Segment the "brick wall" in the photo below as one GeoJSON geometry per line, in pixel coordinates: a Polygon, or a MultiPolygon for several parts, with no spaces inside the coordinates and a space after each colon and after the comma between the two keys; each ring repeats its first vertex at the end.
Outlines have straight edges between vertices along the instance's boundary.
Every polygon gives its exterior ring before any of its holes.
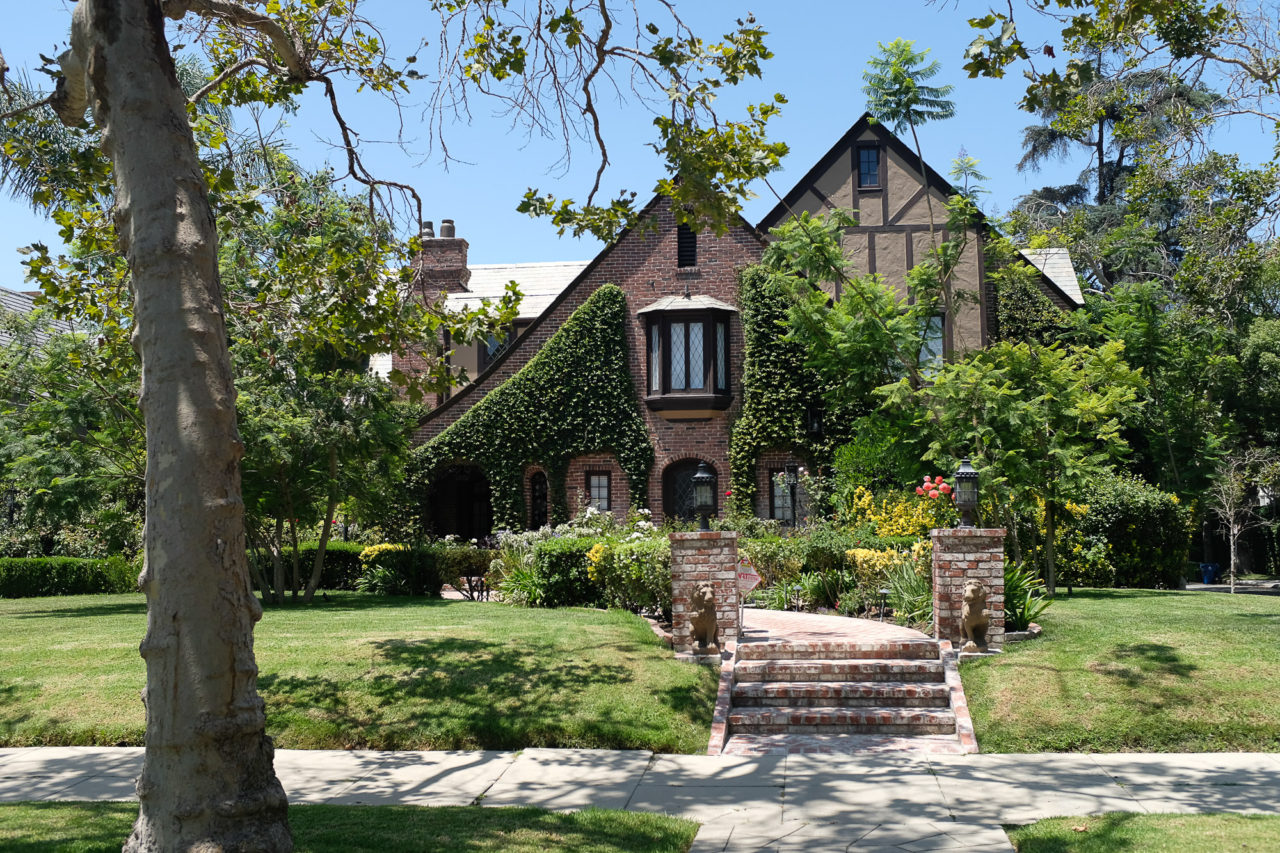
{"type": "Polygon", "coordinates": [[[737,581],[737,533],[733,531],[670,533],[673,602],[672,607],[672,628],[673,646],[676,652],[690,652],[694,650],[691,620],[691,598],[697,585],[708,581],[714,586],[720,646],[737,641],[739,633],[739,599],[737,581]]]}
{"type": "Polygon", "coordinates": [[[590,496],[587,487],[587,473],[604,473],[610,474],[611,510],[615,518],[621,521],[625,519],[630,503],[630,493],[629,482],[620,465],[612,454],[601,453],[584,455],[573,458],[567,468],[565,485],[569,511],[572,517],[588,505],[590,496]]]}
{"type": "Polygon", "coordinates": [[[1004,528],[957,528],[931,530],[933,553],[933,594],[935,637],[952,641],[959,649],[963,644],[960,628],[964,584],[970,580],[976,580],[984,584],[989,592],[985,609],[990,611],[988,643],[996,646],[1003,644],[1004,624],[1004,528]]]}
{"type": "MultiPolygon", "coordinates": [[[[704,295],[737,306],[737,271],[759,260],[763,245],[755,232],[744,224],[719,237],[707,231],[698,235],[698,264],[694,267],[677,268],[675,219],[664,199],[646,211],[656,220],[656,229],[637,228],[624,234],[614,246],[605,250],[547,313],[538,319],[488,371],[425,419],[414,433],[415,445],[437,436],[490,391],[519,371],[598,287],[610,282],[624,291],[628,305],[628,357],[640,410],[654,445],[655,463],[649,482],[649,504],[655,523],[663,520],[663,473],[670,464],[693,458],[706,462],[714,469],[721,497],[731,482],[728,455],[730,425],[740,410],[743,337],[740,318],[732,314],[729,327],[730,373],[734,402],[729,410],[702,421],[668,421],[644,405],[647,378],[645,324],[636,312],[663,297],[684,294],[686,287],[695,295],[704,295]]],[[[565,485],[572,503],[578,482],[571,473],[565,485]]]]}

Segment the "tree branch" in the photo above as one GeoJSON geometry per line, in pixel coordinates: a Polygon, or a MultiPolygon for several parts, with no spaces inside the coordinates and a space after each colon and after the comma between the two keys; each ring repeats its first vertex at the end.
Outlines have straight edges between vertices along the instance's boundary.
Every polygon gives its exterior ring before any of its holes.
{"type": "Polygon", "coordinates": [[[254,30],[267,38],[283,62],[290,77],[304,82],[316,79],[306,59],[300,54],[288,33],[272,18],[228,0],[165,0],[164,14],[178,21],[188,10],[207,18],[220,18],[238,26],[254,30]]]}
{"type": "Polygon", "coordinates": [[[188,99],[188,103],[193,104],[197,103],[231,77],[248,68],[255,66],[263,68],[270,72],[278,71],[263,59],[252,57],[242,60],[228,67],[203,87],[191,95],[188,99]]]}

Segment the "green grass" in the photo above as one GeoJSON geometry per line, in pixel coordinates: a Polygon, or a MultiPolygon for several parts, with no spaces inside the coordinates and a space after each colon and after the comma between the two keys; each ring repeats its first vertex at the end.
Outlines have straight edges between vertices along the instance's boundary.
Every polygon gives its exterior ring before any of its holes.
{"type": "MultiPolygon", "coordinates": [[[[472,853],[684,853],[690,846],[699,826],[690,821],[658,815],[602,810],[556,813],[534,808],[510,808],[310,805],[290,807],[289,814],[297,853],[362,853],[460,851],[472,853]]],[[[0,848],[9,853],[118,853],[138,812],[136,803],[25,803],[0,805],[0,848]]]]}
{"type": "Polygon", "coordinates": [[[1061,595],[1039,620],[1045,630],[1041,639],[1008,645],[1003,655],[965,663],[961,672],[981,749],[985,752],[1091,751],[1280,751],[1280,703],[1275,692],[1280,676],[1280,597],[1139,590],[1077,590],[1073,596],[1061,595]]]}
{"type": "Polygon", "coordinates": [[[1007,830],[1018,853],[1221,853],[1225,851],[1272,851],[1280,849],[1280,816],[1245,816],[1234,814],[1176,815],[1114,813],[1096,817],[1057,818],[1007,830]]]}
{"type": "MultiPolygon", "coordinates": [[[[642,619],[620,611],[518,609],[499,604],[344,596],[312,606],[269,609],[254,633],[261,691],[267,705],[268,730],[280,748],[509,749],[537,746],[653,749],[662,752],[696,753],[705,750],[718,681],[714,669],[676,662],[642,619]]],[[[142,744],[144,719],[140,695],[146,672],[137,648],[145,630],[145,605],[139,595],[0,600],[0,746],[142,744]]]]}

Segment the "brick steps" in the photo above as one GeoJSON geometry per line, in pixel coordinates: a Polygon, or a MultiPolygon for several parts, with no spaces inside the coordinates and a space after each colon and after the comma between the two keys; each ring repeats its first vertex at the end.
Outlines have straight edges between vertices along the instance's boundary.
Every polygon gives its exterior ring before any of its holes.
{"type": "Polygon", "coordinates": [[[730,736],[827,735],[935,736],[956,734],[956,720],[938,642],[927,638],[873,642],[832,642],[744,643],[739,646],[727,722],[730,736]]]}
{"type": "Polygon", "coordinates": [[[866,681],[848,682],[829,681],[825,682],[744,682],[735,685],[732,692],[732,705],[736,708],[779,707],[872,707],[889,705],[906,708],[948,708],[951,694],[946,684],[935,682],[870,682],[866,681]]]}
{"type": "Polygon", "coordinates": [[[882,658],[830,660],[794,659],[739,660],[735,668],[735,682],[941,682],[944,678],[944,666],[936,657],[936,643],[934,648],[935,660],[923,660],[882,658]]]}
{"type": "Polygon", "coordinates": [[[896,640],[876,642],[831,642],[743,643],[739,648],[739,660],[778,660],[783,659],[802,660],[907,659],[938,660],[939,654],[937,641],[928,639],[914,640],[896,640]]]}
{"type": "Polygon", "coordinates": [[[825,708],[803,707],[776,707],[772,708],[734,708],[729,715],[730,730],[735,733],[754,734],[775,734],[786,733],[805,734],[838,733],[910,735],[951,733],[955,731],[955,716],[950,710],[938,709],[888,707],[843,707],[825,708]]]}

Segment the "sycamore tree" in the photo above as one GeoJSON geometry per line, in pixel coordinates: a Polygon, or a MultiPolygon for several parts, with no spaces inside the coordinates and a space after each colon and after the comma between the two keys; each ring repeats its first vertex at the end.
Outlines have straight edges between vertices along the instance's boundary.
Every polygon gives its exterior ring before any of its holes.
{"type": "MultiPolygon", "coordinates": [[[[70,48],[59,56],[58,89],[43,105],[5,104],[0,117],[50,107],[64,125],[81,126],[89,113],[109,163],[111,224],[133,301],[127,331],[142,363],[139,405],[146,426],[144,568],[139,580],[148,602],[148,625],[140,650],[146,662],[146,753],[138,789],[140,812],[125,850],[291,850],[285,794],[274,772],[251,639],[262,610],[249,585],[239,464],[242,455],[211,195],[227,188],[222,174],[210,175],[201,162],[191,122],[193,102],[218,98],[227,104],[286,103],[310,85],[324,91],[348,177],[367,188],[369,206],[386,208],[398,196],[420,220],[420,196],[410,185],[373,175],[360,157],[359,138],[342,115],[337,83],[352,79],[368,93],[395,94],[422,77],[387,59],[377,28],[362,17],[358,0],[324,3],[313,0],[79,0],[72,13],[70,48]],[[169,20],[207,56],[214,76],[192,96],[184,94],[175,72],[169,20]]],[[[749,19],[716,44],[695,37],[666,3],[667,19],[627,33],[605,2],[557,5],[535,0],[519,8],[502,0],[439,0],[431,5],[448,24],[470,28],[456,56],[445,56],[445,76],[466,93],[501,92],[527,108],[517,116],[536,128],[556,120],[538,107],[543,97],[560,97],[565,123],[595,141],[601,168],[607,164],[595,102],[623,74],[665,101],[654,122],[670,174],[657,185],[685,216],[724,229],[738,208],[746,182],[775,168],[784,147],[766,142],[763,127],[781,99],[757,106],[743,122],[716,121],[711,104],[718,89],[760,74],[764,31],[749,19]]],[[[531,212],[551,214],[558,226],[612,233],[635,218],[627,195],[597,206],[594,186],[584,206],[534,193],[527,199],[531,212]]]]}

